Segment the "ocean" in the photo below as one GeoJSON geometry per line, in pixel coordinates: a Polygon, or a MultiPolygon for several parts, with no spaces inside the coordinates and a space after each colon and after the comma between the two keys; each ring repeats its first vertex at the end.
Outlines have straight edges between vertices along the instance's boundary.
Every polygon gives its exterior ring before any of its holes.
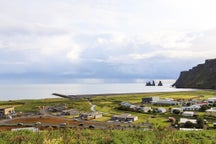
{"type": "Polygon", "coordinates": [[[170,86],[174,83],[174,80],[165,80],[161,82],[163,82],[163,86],[145,86],[145,83],[106,83],[76,84],[26,84],[0,85],[0,101],[14,100],[25,99],[32,99],[53,98],[57,98],[57,96],[53,96],[52,93],[58,93],[71,95],[84,94],[96,94],[117,93],[136,93],[157,92],[162,92],[183,91],[187,91],[191,89],[177,89],[170,86]]]}

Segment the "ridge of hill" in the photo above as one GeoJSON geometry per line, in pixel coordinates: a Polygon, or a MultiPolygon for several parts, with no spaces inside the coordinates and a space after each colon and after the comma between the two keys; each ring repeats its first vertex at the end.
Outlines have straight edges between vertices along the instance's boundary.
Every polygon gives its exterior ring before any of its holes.
{"type": "Polygon", "coordinates": [[[179,77],[173,85],[174,87],[179,88],[190,88],[207,89],[216,89],[216,59],[208,59],[210,60],[206,60],[204,64],[200,64],[187,71],[183,71],[181,72],[179,77]]]}

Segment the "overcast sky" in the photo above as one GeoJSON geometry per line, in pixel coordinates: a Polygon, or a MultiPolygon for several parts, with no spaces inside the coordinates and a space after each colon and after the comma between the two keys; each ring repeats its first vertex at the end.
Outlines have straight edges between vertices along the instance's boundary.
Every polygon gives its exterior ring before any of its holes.
{"type": "Polygon", "coordinates": [[[130,79],[176,79],[179,75],[180,71],[186,70],[202,62],[206,59],[216,58],[216,1],[214,0],[15,0],[11,1],[7,0],[0,0],[0,82],[7,81],[50,82],[74,82],[74,79],[119,79],[123,80],[130,79]]]}

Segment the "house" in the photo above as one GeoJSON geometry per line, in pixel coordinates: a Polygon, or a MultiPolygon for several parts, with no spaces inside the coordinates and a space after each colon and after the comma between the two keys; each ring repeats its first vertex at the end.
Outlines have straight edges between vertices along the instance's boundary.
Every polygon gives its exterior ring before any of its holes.
{"type": "Polygon", "coordinates": [[[188,121],[189,121],[194,124],[197,124],[197,120],[195,119],[181,118],[180,119],[180,124],[184,124],[188,121]]]}
{"type": "Polygon", "coordinates": [[[79,118],[80,117],[82,119],[87,120],[101,118],[102,117],[102,113],[97,112],[95,111],[96,112],[84,113],[80,114],[79,118]]]}
{"type": "Polygon", "coordinates": [[[6,107],[4,108],[0,108],[0,117],[8,116],[16,114],[15,113],[14,107],[6,107]]]}
{"type": "Polygon", "coordinates": [[[203,130],[201,129],[189,128],[181,128],[178,130],[185,131],[194,131],[203,130]]]}
{"type": "Polygon", "coordinates": [[[146,113],[153,110],[152,109],[151,107],[140,107],[138,110],[138,111],[146,113]]]}
{"type": "Polygon", "coordinates": [[[187,107],[182,107],[183,110],[190,111],[196,111],[200,109],[201,107],[201,105],[199,104],[194,104],[196,105],[192,105],[187,107]]]}
{"type": "Polygon", "coordinates": [[[61,115],[78,115],[79,113],[79,112],[73,109],[69,109],[71,110],[63,110],[61,113],[61,115]]]}
{"type": "Polygon", "coordinates": [[[181,118],[180,119],[179,123],[180,121],[180,125],[183,124],[184,124],[189,121],[190,122],[194,124],[197,124],[197,120],[195,119],[181,118]]]}
{"type": "Polygon", "coordinates": [[[67,109],[67,108],[66,104],[59,104],[61,105],[51,106],[47,109],[52,112],[62,112],[62,111],[67,109]]]}
{"type": "Polygon", "coordinates": [[[32,127],[27,127],[23,128],[12,128],[11,131],[27,131],[38,132],[40,130],[38,128],[32,127]]]}
{"type": "Polygon", "coordinates": [[[207,99],[208,103],[212,103],[216,102],[216,97],[211,97],[213,98],[209,98],[207,99]]]}
{"type": "Polygon", "coordinates": [[[152,96],[154,97],[150,97],[142,98],[142,103],[145,104],[151,104],[149,103],[155,102],[160,100],[159,96],[152,96]]]}
{"type": "Polygon", "coordinates": [[[152,102],[152,104],[159,105],[167,105],[171,106],[172,105],[177,105],[181,104],[177,101],[169,100],[160,100],[158,101],[152,102]]]}
{"type": "Polygon", "coordinates": [[[213,108],[206,110],[206,113],[209,115],[216,116],[216,107],[213,107],[213,108]]]}
{"type": "Polygon", "coordinates": [[[129,107],[133,104],[131,104],[127,102],[121,102],[120,106],[121,105],[123,107],[129,107]]]}
{"type": "Polygon", "coordinates": [[[166,113],[167,110],[165,108],[161,107],[157,108],[156,107],[156,112],[161,113],[166,113]]]}
{"type": "Polygon", "coordinates": [[[137,109],[137,107],[140,107],[135,105],[130,105],[130,107],[129,107],[131,111],[136,111],[137,109]]]}
{"type": "Polygon", "coordinates": [[[184,111],[182,114],[182,116],[194,116],[195,114],[195,112],[191,111],[184,111]]]}
{"type": "Polygon", "coordinates": [[[214,124],[213,122],[213,127],[216,128],[216,121],[214,124]]]}
{"type": "Polygon", "coordinates": [[[181,108],[171,108],[171,113],[173,113],[173,111],[178,110],[176,111],[183,112],[183,109],[181,108]]]}
{"type": "Polygon", "coordinates": [[[138,118],[137,116],[132,116],[131,114],[125,113],[126,114],[114,115],[112,116],[111,119],[113,121],[128,122],[133,122],[139,119],[138,118]]]}

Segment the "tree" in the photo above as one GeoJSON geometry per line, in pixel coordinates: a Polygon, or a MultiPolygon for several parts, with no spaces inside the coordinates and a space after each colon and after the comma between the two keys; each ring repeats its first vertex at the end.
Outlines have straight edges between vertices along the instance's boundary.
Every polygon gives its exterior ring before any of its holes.
{"type": "Polygon", "coordinates": [[[210,108],[208,105],[202,105],[200,109],[200,111],[205,111],[210,108]]]}
{"type": "Polygon", "coordinates": [[[175,109],[174,108],[173,113],[177,115],[180,114],[181,111],[177,109],[175,109]]]}
{"type": "Polygon", "coordinates": [[[192,122],[188,121],[186,123],[185,121],[184,127],[187,128],[193,128],[194,126],[194,124],[192,122]]]}
{"type": "Polygon", "coordinates": [[[205,123],[203,119],[204,118],[198,117],[197,120],[197,128],[199,128],[203,129],[205,124],[205,123]]]}

